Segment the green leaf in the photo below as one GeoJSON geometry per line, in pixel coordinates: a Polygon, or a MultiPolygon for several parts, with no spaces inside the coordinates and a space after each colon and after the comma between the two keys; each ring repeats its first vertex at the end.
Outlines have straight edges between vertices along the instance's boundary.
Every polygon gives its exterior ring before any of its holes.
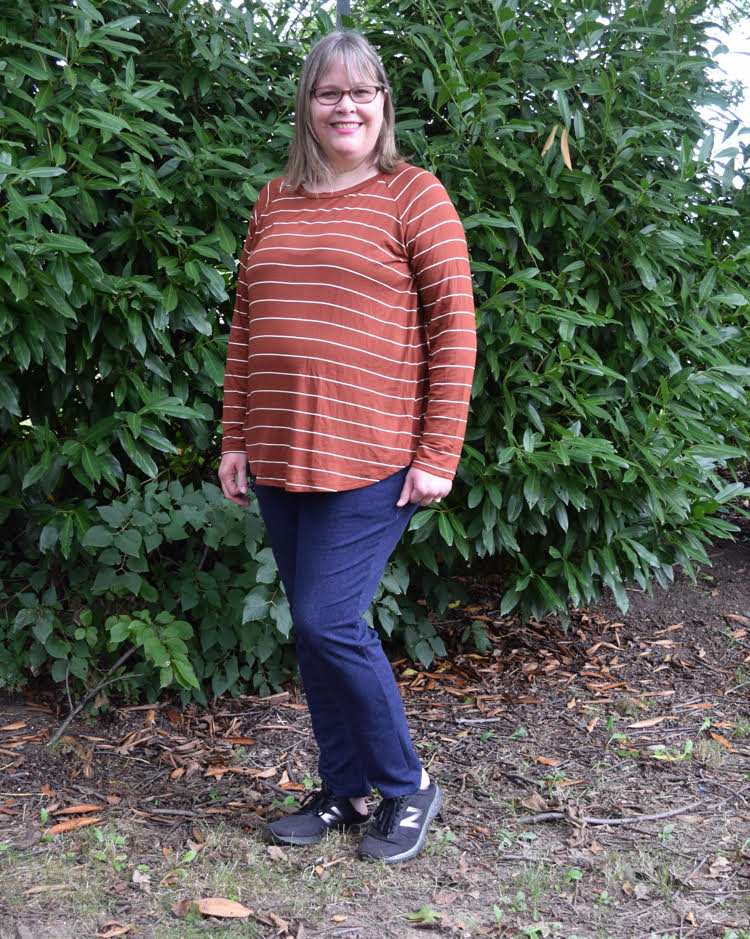
{"type": "MultiPolygon", "coordinates": [[[[46,641],[44,645],[48,654],[54,658],[66,661],[71,650],[70,643],[52,634],[46,641]]],[[[66,673],[67,671],[67,661],[66,662],[66,673]]]]}
{"type": "Polygon", "coordinates": [[[430,907],[424,906],[414,913],[407,914],[406,919],[422,924],[432,924],[439,923],[442,918],[442,914],[438,913],[430,907]]]}
{"type": "Polygon", "coordinates": [[[433,74],[429,68],[425,68],[422,73],[422,83],[427,99],[431,104],[434,99],[435,93],[435,84],[433,74]]]}
{"type": "Polygon", "coordinates": [[[163,644],[153,633],[149,631],[144,635],[143,642],[144,653],[148,661],[155,666],[161,668],[168,667],[171,663],[166,649],[163,644]]]}
{"type": "Polygon", "coordinates": [[[199,688],[200,684],[191,663],[185,657],[177,656],[172,659],[172,667],[174,671],[174,675],[180,685],[189,688],[199,688]]]}
{"type": "Polygon", "coordinates": [[[32,626],[31,633],[40,643],[45,644],[52,633],[53,628],[52,615],[46,614],[39,618],[32,626]]]}
{"type": "Polygon", "coordinates": [[[416,645],[414,649],[414,654],[416,658],[425,668],[429,668],[434,658],[433,650],[429,642],[425,639],[421,639],[416,645]]]}
{"type": "Polygon", "coordinates": [[[114,541],[114,533],[108,528],[98,525],[94,525],[87,530],[82,542],[85,547],[90,547],[103,548],[110,547],[114,541]]]}
{"type": "Polygon", "coordinates": [[[162,305],[165,312],[168,313],[172,312],[177,307],[178,301],[178,294],[174,285],[169,283],[162,294],[162,305]]]}
{"type": "Polygon", "coordinates": [[[269,608],[268,607],[269,601],[265,589],[256,589],[249,592],[245,598],[242,615],[242,624],[254,621],[263,620],[267,617],[269,608]]]}
{"type": "Polygon", "coordinates": [[[112,617],[108,622],[110,641],[116,646],[120,644],[130,636],[130,623],[129,618],[125,617],[116,618],[112,617]]]}
{"type": "Polygon", "coordinates": [[[141,532],[135,529],[127,529],[117,533],[114,537],[114,546],[125,554],[135,557],[140,555],[143,543],[141,532]]]}
{"type": "Polygon", "coordinates": [[[22,488],[25,489],[39,482],[47,474],[49,467],[37,462],[24,475],[22,483],[22,488]]]}
{"type": "Polygon", "coordinates": [[[102,23],[104,22],[104,17],[101,13],[91,1],[92,0],[76,0],[76,5],[87,19],[102,23]]]}
{"type": "Polygon", "coordinates": [[[438,515],[438,529],[443,540],[448,546],[452,545],[454,540],[454,530],[446,513],[440,512],[438,515]]]}
{"type": "Polygon", "coordinates": [[[63,252],[67,254],[75,254],[88,253],[92,250],[89,245],[79,237],[70,235],[53,233],[45,233],[39,240],[39,246],[50,250],[63,252]]]}

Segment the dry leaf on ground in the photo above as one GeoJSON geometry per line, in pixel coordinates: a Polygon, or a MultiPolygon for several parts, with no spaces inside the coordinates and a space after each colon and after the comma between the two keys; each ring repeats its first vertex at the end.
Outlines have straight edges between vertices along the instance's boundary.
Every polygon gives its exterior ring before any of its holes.
{"type": "Polygon", "coordinates": [[[244,919],[254,915],[252,910],[235,901],[219,897],[211,897],[181,901],[172,907],[174,913],[182,919],[193,906],[204,915],[225,918],[237,918],[244,919]]]}
{"type": "Polygon", "coordinates": [[[106,806],[93,804],[80,804],[61,809],[54,812],[55,815],[80,815],[93,812],[101,811],[106,806]]]}
{"type": "Polygon", "coordinates": [[[545,812],[549,810],[549,805],[537,792],[520,801],[521,805],[528,810],[536,812],[545,812]]]}
{"type": "Polygon", "coordinates": [[[49,828],[45,831],[45,835],[54,835],[63,833],[94,824],[102,820],[102,816],[93,816],[95,817],[70,819],[59,823],[49,828]]]}
{"type": "Polygon", "coordinates": [[[115,939],[115,938],[136,930],[136,926],[133,924],[124,925],[116,921],[108,921],[102,925],[101,930],[95,934],[96,939],[115,939]]]}
{"type": "Polygon", "coordinates": [[[668,715],[661,715],[663,716],[653,717],[627,725],[628,729],[638,729],[652,727],[667,719],[668,715]]]}

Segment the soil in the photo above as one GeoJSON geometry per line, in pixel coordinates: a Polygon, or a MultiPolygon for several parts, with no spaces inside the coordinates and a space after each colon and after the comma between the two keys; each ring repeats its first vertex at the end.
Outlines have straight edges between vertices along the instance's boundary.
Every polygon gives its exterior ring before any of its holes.
{"type": "Polygon", "coordinates": [[[750,939],[750,538],[711,547],[712,567],[699,569],[697,584],[680,574],[668,591],[629,590],[630,608],[624,616],[608,598],[589,610],[574,611],[566,632],[555,618],[525,624],[499,614],[501,588],[489,578],[469,586],[469,601],[440,626],[450,654],[425,673],[404,660],[393,662],[419,755],[445,791],[446,803],[421,857],[385,869],[355,861],[355,841],[339,834],[314,847],[285,850],[264,846],[257,830],[314,785],[315,751],[303,696],[295,686],[269,698],[221,699],[209,709],[163,701],[153,706],[113,706],[105,715],[74,721],[56,745],[47,745],[68,709],[43,693],[0,698],[0,870],[0,939],[55,936],[248,936],[409,938],[428,929],[440,936],[565,937],[711,937],[750,939]],[[250,910],[242,920],[198,914],[188,900],[218,894],[250,910]],[[465,642],[465,629],[477,620],[486,629],[490,647],[482,651],[465,642]],[[52,825],[75,819],[81,826],[41,840],[52,825]],[[196,865],[170,879],[177,854],[196,865]],[[223,885],[215,879],[231,860],[233,873],[223,885]],[[83,903],[94,883],[93,908],[83,903]],[[237,850],[250,862],[237,865],[237,850]]]}

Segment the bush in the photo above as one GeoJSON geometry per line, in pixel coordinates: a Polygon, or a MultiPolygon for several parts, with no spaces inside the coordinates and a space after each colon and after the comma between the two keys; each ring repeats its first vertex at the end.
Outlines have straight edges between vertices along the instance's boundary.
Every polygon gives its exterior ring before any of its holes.
{"type": "Polygon", "coordinates": [[[449,0],[438,9],[428,0],[404,0],[372,10],[367,20],[402,88],[416,90],[398,101],[403,135],[419,162],[438,172],[457,202],[467,233],[474,272],[479,320],[479,354],[470,429],[452,508],[420,513],[414,521],[418,540],[443,554],[441,566],[503,555],[508,575],[501,609],[537,616],[594,601],[607,584],[624,610],[627,582],[668,584],[678,564],[691,574],[693,560],[707,562],[704,543],[733,531],[721,508],[747,490],[724,472],[749,454],[750,300],[746,159],[735,173],[735,150],[718,154],[701,110],[722,98],[708,55],[709,3],[677,6],[612,2],[587,11],[565,0],[519,8],[514,3],[472,4],[449,0]]]}
{"type": "MultiPolygon", "coordinates": [[[[213,534],[237,526],[237,518],[199,483],[214,476],[228,317],[231,313],[235,260],[259,186],[279,171],[283,158],[297,48],[293,38],[281,39],[286,13],[276,20],[260,5],[247,9],[175,0],[167,4],[149,0],[83,0],[75,5],[4,3],[0,24],[3,40],[0,176],[4,214],[0,232],[0,277],[7,286],[0,313],[0,425],[4,440],[0,457],[0,503],[4,546],[0,572],[4,585],[7,683],[21,681],[28,667],[89,681],[88,663],[105,662],[112,641],[105,618],[147,605],[156,624],[160,609],[177,610],[170,597],[175,562],[196,566],[213,534]],[[183,487],[193,500],[180,508],[158,507],[183,487]],[[106,549],[103,522],[114,525],[106,549]],[[86,609],[95,618],[85,627],[79,620],[86,609]]],[[[210,645],[196,618],[193,665],[217,689],[233,684],[217,676],[214,652],[202,659],[197,650],[210,645]]],[[[245,630],[243,650],[259,641],[258,661],[268,661],[268,640],[245,630]]],[[[241,558],[232,566],[247,591],[253,569],[241,558]]],[[[212,589],[225,590],[230,574],[221,570],[212,589]]],[[[208,575],[197,566],[187,577],[197,583],[208,575]]],[[[231,657],[225,650],[224,674],[234,675],[231,657]]],[[[255,686],[267,688],[261,668],[255,686]]]]}
{"type": "MultiPolygon", "coordinates": [[[[0,303],[0,521],[4,545],[0,559],[0,684],[16,686],[36,672],[92,688],[109,668],[150,695],[173,683],[187,695],[273,689],[292,668],[289,613],[256,515],[223,503],[214,484],[220,395],[236,260],[253,200],[264,181],[280,172],[290,134],[293,88],[303,51],[315,33],[331,27],[326,14],[298,15],[289,7],[172,0],[80,0],[74,5],[6,3],[0,16],[5,55],[0,66],[0,277],[6,288],[0,303]]],[[[746,489],[731,477],[733,464],[748,455],[749,313],[747,163],[722,171],[700,108],[732,97],[708,72],[708,4],[611,3],[587,13],[568,0],[532,4],[402,1],[363,7],[355,24],[376,42],[393,77],[403,146],[445,182],[465,222],[476,284],[480,350],[466,451],[452,499],[417,515],[385,578],[372,612],[373,623],[426,664],[445,648],[418,604],[405,596],[410,580],[440,610],[457,595],[451,576],[463,564],[505,568],[503,608],[537,616],[594,600],[607,584],[624,607],[626,582],[667,584],[677,564],[690,572],[708,539],[731,532],[721,508],[746,489]]]]}

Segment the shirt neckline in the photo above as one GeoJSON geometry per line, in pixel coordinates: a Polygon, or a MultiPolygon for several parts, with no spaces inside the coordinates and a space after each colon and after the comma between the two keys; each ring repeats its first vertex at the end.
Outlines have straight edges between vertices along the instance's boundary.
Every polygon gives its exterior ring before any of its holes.
{"type": "Polygon", "coordinates": [[[308,198],[319,200],[336,198],[354,193],[382,179],[386,174],[379,172],[350,187],[333,191],[317,192],[313,192],[307,189],[303,185],[299,187],[298,192],[308,198]]]}

